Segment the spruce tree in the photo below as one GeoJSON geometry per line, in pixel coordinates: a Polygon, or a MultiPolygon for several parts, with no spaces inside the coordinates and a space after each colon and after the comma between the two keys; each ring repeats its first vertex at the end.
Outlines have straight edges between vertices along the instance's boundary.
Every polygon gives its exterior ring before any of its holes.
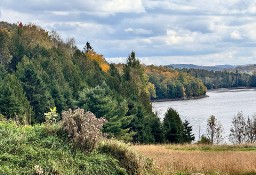
{"type": "Polygon", "coordinates": [[[19,80],[13,75],[8,74],[3,80],[0,84],[0,113],[7,117],[7,119],[13,119],[20,122],[24,124],[26,124],[30,123],[31,108],[27,99],[23,91],[22,86],[19,80]]]}
{"type": "Polygon", "coordinates": [[[165,136],[166,141],[172,143],[181,143],[183,138],[183,125],[180,117],[177,111],[171,108],[169,108],[166,113],[163,122],[163,124],[165,136]]]}
{"type": "Polygon", "coordinates": [[[186,119],[184,123],[183,121],[183,142],[187,143],[191,143],[195,138],[194,134],[192,132],[192,126],[190,126],[190,124],[186,119]]]}

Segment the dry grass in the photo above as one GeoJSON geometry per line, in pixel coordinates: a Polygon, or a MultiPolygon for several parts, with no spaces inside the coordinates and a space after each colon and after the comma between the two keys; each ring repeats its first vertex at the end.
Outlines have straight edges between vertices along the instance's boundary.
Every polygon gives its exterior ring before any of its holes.
{"type": "Polygon", "coordinates": [[[155,160],[155,162],[158,167],[163,174],[190,174],[194,173],[213,174],[230,174],[234,175],[243,174],[251,175],[256,174],[256,150],[255,152],[256,145],[254,146],[234,147],[236,146],[211,146],[183,145],[136,145],[131,147],[144,155],[155,160]]]}

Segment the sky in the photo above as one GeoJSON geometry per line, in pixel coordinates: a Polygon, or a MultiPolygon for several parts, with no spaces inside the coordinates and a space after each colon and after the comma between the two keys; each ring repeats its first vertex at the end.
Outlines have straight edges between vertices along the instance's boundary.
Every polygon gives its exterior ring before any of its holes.
{"type": "Polygon", "coordinates": [[[107,61],[116,63],[120,62],[124,63],[131,51],[135,51],[137,57],[145,64],[165,65],[172,64],[186,64],[209,65],[231,64],[233,65],[252,64],[256,64],[256,0],[71,0],[0,0],[0,21],[15,23],[19,21],[26,24],[31,23],[38,25],[50,31],[53,30],[60,34],[64,41],[70,38],[74,38],[78,47],[82,49],[87,41],[90,43],[96,52],[104,55],[107,61]]]}

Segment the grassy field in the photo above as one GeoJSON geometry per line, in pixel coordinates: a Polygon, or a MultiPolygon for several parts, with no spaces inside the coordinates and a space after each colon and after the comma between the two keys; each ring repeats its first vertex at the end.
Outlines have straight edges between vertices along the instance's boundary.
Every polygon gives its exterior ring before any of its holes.
{"type": "Polygon", "coordinates": [[[219,175],[228,174],[237,175],[241,174],[248,175],[256,175],[256,145],[244,145],[240,146],[224,145],[220,146],[202,145],[135,145],[131,147],[137,151],[146,156],[155,160],[156,165],[159,169],[164,175],[175,174],[191,174],[195,173],[202,174],[214,174],[219,175]]]}

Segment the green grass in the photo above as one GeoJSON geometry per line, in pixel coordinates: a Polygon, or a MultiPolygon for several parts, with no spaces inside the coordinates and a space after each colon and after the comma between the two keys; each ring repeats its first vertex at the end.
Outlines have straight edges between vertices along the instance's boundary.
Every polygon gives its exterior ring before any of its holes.
{"type": "Polygon", "coordinates": [[[119,161],[110,155],[96,152],[86,154],[74,148],[74,145],[61,137],[59,132],[58,126],[41,125],[29,126],[18,126],[14,123],[10,122],[0,122],[0,174],[9,174],[13,175],[22,174],[40,174],[40,170],[45,174],[66,174],[64,175],[75,174],[77,175],[82,174],[95,175],[100,174],[104,175],[117,174],[127,174],[125,169],[119,165],[119,161]]]}
{"type": "Polygon", "coordinates": [[[173,150],[190,151],[256,151],[256,146],[255,144],[249,145],[251,144],[237,145],[209,145],[193,144],[190,144],[186,145],[167,145],[166,148],[169,149],[173,150]]]}

